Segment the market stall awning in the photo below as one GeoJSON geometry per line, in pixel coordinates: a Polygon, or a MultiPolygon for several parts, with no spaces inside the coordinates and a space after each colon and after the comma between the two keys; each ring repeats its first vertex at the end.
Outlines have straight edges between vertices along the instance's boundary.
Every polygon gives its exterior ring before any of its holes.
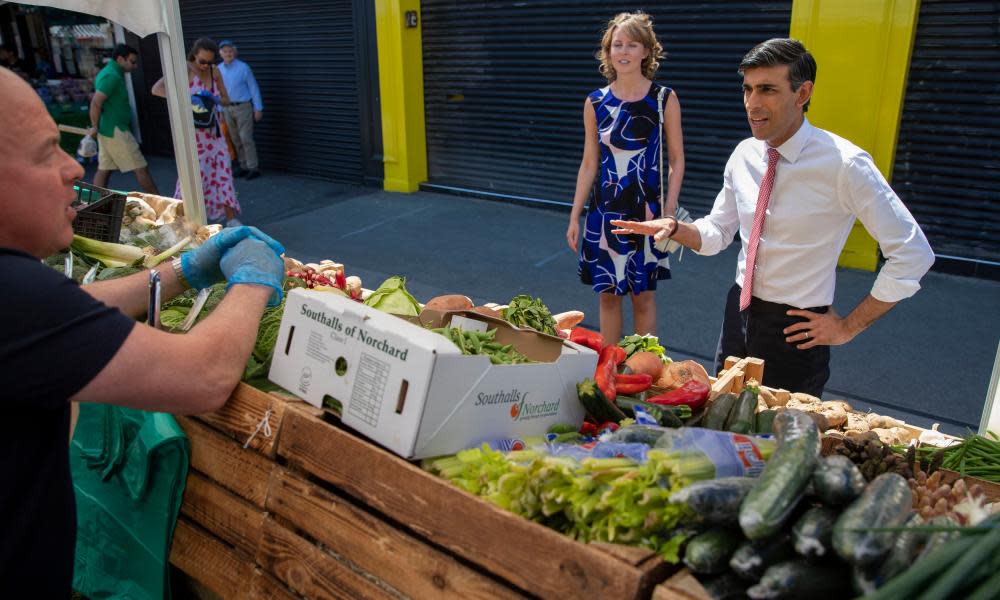
{"type": "Polygon", "coordinates": [[[157,33],[167,92],[167,103],[178,174],[187,218],[199,224],[205,224],[206,220],[200,170],[194,140],[194,130],[190,97],[188,93],[188,76],[179,8],[178,3],[167,0],[38,0],[24,4],[44,6],[99,16],[121,25],[142,37],[157,33]]]}

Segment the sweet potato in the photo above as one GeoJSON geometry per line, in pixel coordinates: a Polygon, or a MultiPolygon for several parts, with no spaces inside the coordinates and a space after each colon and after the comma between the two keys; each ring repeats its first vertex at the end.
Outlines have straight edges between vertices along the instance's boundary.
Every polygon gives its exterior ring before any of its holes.
{"type": "Polygon", "coordinates": [[[473,311],[483,315],[495,318],[502,319],[502,314],[498,311],[491,308],[487,306],[477,306],[472,309],[473,311]]]}
{"type": "Polygon", "coordinates": [[[459,310],[471,310],[475,306],[471,299],[466,296],[458,294],[449,294],[435,297],[431,299],[425,304],[425,308],[442,311],[459,310]]]}
{"type": "Polygon", "coordinates": [[[659,379],[655,382],[655,386],[669,390],[676,389],[691,379],[695,379],[704,383],[710,386],[709,377],[703,366],[695,361],[691,360],[673,362],[668,364],[662,369],[659,379]]]}

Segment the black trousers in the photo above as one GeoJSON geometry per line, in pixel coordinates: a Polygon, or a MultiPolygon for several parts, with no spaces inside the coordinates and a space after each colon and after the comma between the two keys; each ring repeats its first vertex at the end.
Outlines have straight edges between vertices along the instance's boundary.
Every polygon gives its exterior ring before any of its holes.
{"type": "MultiPolygon", "coordinates": [[[[723,368],[725,359],[729,356],[743,357],[752,356],[765,360],[763,384],[769,387],[785,389],[792,392],[803,392],[820,398],[825,385],[829,378],[830,347],[825,345],[803,350],[785,341],[784,328],[806,319],[787,315],[786,311],[795,308],[788,305],[769,302],[753,297],[747,311],[739,311],[740,286],[734,284],[728,293],[723,324],[716,356],[715,369],[716,374],[723,368]]],[[[807,308],[812,312],[826,313],[830,307],[807,308]]]]}

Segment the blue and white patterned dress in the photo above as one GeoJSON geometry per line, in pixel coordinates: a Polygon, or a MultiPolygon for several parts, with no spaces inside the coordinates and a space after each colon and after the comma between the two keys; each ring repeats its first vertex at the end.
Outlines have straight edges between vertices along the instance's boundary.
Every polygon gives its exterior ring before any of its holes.
{"type": "MultiPolygon", "coordinates": [[[[582,282],[591,285],[596,293],[635,294],[656,289],[657,280],[670,278],[668,253],[657,251],[650,236],[611,234],[610,221],[614,219],[643,221],[658,218],[660,214],[660,194],[659,151],[662,135],[657,108],[657,99],[661,86],[653,82],[645,98],[635,102],[623,102],[614,96],[609,86],[595,91],[588,96],[596,113],[600,152],[599,181],[587,212],[578,270],[582,282]]],[[[668,98],[671,90],[667,88],[663,98],[668,98]]]]}

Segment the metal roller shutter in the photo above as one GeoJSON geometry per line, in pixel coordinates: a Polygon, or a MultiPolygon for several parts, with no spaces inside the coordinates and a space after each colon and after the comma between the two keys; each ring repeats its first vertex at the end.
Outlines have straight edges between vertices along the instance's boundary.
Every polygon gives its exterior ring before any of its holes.
{"type": "Polygon", "coordinates": [[[657,76],[658,81],[675,89],[681,104],[687,166],[680,202],[698,214],[709,210],[719,189],[726,160],[737,143],[749,135],[736,68],[743,55],[756,44],[772,37],[788,36],[792,2],[674,2],[643,6],[632,2],[601,0],[480,1],[422,0],[423,46],[429,189],[453,188],[571,204],[583,145],[582,109],[586,94],[606,84],[594,56],[604,24],[617,12],[642,9],[652,15],[656,32],[668,55],[657,76]]]}
{"type": "MultiPolygon", "coordinates": [[[[939,258],[936,268],[949,261],[967,263],[959,272],[995,276],[1000,266],[1000,204],[997,191],[1000,187],[1000,57],[1000,2],[922,0],[902,116],[892,185],[921,225],[939,258]]],[[[956,270],[957,265],[953,264],[946,270],[956,270]]]]}
{"type": "Polygon", "coordinates": [[[239,49],[239,57],[250,65],[261,89],[266,116],[254,129],[262,167],[339,181],[358,182],[362,181],[361,118],[358,78],[359,42],[355,26],[352,0],[324,1],[300,0],[244,0],[240,2],[211,3],[200,0],[180,0],[182,22],[187,48],[198,37],[234,40],[239,49]]]}

